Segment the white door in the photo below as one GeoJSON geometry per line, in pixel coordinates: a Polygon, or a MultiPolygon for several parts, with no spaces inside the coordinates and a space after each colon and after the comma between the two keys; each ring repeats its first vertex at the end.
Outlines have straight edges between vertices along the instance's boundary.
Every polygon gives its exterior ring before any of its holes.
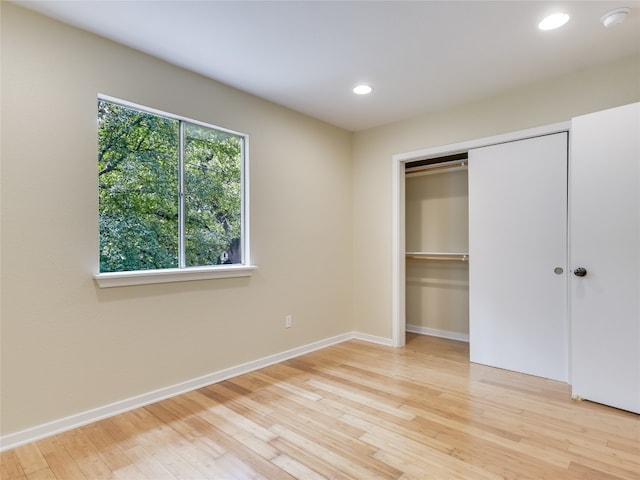
{"type": "Polygon", "coordinates": [[[571,379],[573,395],[640,414],[640,103],[573,118],[571,131],[570,203],[570,242],[571,270],[586,269],[585,276],[570,275],[571,340],[571,379]]]}
{"type": "Polygon", "coordinates": [[[567,230],[567,133],[555,134],[471,150],[469,156],[469,243],[470,361],[561,381],[568,381],[567,274],[566,270],[567,230]]]}

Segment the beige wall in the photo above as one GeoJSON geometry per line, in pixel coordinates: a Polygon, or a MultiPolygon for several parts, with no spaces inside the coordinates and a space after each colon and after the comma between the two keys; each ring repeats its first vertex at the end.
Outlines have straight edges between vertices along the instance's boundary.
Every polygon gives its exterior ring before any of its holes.
{"type": "Polygon", "coordinates": [[[351,134],[89,34],[2,1],[2,184],[1,425],[5,435],[289,349],[352,331],[352,195],[351,134]],[[97,219],[96,96],[99,92],[249,134],[250,138],[252,256],[259,269],[254,277],[103,289],[98,289],[90,276],[97,270],[98,230],[97,219]],[[293,329],[284,329],[284,315],[293,313],[293,329]]]}
{"type": "Polygon", "coordinates": [[[354,137],[354,249],[354,314],[355,330],[383,337],[392,336],[392,160],[392,156],[396,154],[480,138],[569,120],[574,116],[640,100],[640,58],[634,57],[593,69],[578,71],[570,75],[537,83],[447,110],[424,115],[382,127],[356,133],[354,137]]]}
{"type": "Polygon", "coordinates": [[[407,176],[405,184],[406,251],[455,252],[468,252],[468,175],[466,170],[458,170],[426,175],[407,176]]]}

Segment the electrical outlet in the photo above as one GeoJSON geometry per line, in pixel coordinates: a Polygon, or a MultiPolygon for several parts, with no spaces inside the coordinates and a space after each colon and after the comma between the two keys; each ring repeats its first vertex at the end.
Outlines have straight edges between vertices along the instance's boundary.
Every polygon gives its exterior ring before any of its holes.
{"type": "Polygon", "coordinates": [[[291,328],[292,326],[292,316],[293,315],[289,314],[285,316],[285,328],[291,328]]]}

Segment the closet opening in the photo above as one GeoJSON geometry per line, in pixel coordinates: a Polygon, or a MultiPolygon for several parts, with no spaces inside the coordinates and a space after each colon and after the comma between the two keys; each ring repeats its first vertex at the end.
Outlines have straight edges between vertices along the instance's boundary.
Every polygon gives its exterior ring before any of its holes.
{"type": "Polygon", "coordinates": [[[414,333],[464,341],[469,339],[468,205],[467,151],[454,154],[405,162],[405,279],[406,331],[414,333]]]}
{"type": "MultiPolygon", "coordinates": [[[[393,155],[392,160],[392,327],[392,346],[404,347],[406,331],[418,326],[421,333],[441,335],[454,332],[454,338],[465,339],[463,324],[468,321],[468,304],[464,301],[457,303],[453,299],[464,294],[468,295],[468,279],[465,286],[463,272],[473,258],[463,256],[468,250],[463,227],[454,221],[463,219],[465,214],[460,205],[464,202],[459,198],[447,207],[445,193],[455,191],[454,180],[441,180],[436,177],[466,176],[466,164],[468,152],[479,148],[568,130],[568,123],[558,123],[494,136],[393,155]],[[416,324],[415,317],[409,309],[414,309],[413,300],[407,305],[407,297],[412,297],[413,293],[407,294],[407,270],[421,268],[416,265],[425,265],[429,268],[443,271],[447,268],[454,271],[457,266],[459,276],[448,279],[450,305],[446,314],[440,314],[434,322],[443,322],[443,318],[458,318],[454,326],[445,323],[427,324],[416,324]],[[420,177],[433,178],[435,184],[443,183],[439,188],[442,193],[441,206],[436,202],[428,208],[434,215],[452,223],[440,228],[414,231],[406,225],[417,222],[417,215],[413,206],[407,210],[407,188],[413,192],[412,182],[420,177]],[[406,258],[408,256],[429,258],[406,258]]],[[[433,282],[427,279],[423,283],[433,282]]]]}

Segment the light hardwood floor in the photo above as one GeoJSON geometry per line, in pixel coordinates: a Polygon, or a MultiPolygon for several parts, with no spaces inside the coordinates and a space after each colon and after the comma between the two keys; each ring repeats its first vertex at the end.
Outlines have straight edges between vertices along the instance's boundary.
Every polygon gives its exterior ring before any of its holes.
{"type": "Polygon", "coordinates": [[[1,479],[256,479],[576,479],[640,479],[640,423],[639,416],[592,403],[571,401],[567,384],[468,363],[468,344],[409,334],[406,348],[395,349],[358,341],[350,341],[31,444],[1,454],[1,479]]]}

